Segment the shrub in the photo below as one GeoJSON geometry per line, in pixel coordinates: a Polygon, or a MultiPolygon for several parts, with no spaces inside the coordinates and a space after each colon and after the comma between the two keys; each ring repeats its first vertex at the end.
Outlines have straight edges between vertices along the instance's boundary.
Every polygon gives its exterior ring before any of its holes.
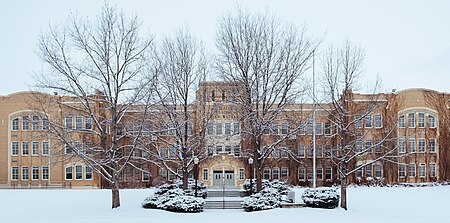
{"type": "Polygon", "coordinates": [[[338,205],[339,200],[340,196],[339,196],[337,191],[336,188],[320,187],[318,188],[310,188],[306,189],[302,195],[302,199],[308,207],[327,208],[336,208],[338,205]]]}
{"type": "Polygon", "coordinates": [[[172,184],[174,185],[164,184],[155,190],[154,195],[147,198],[142,202],[142,207],[149,209],[159,209],[176,212],[185,212],[192,213],[199,212],[203,211],[204,200],[200,198],[196,198],[192,196],[186,196],[186,194],[183,190],[178,188],[178,185],[172,184]]]}
{"type": "MultiPolygon", "coordinates": [[[[283,181],[281,181],[275,180],[271,182],[267,180],[262,180],[262,189],[267,188],[272,188],[276,189],[279,193],[283,195],[287,194],[288,191],[290,191],[289,185],[288,185],[283,181]]],[[[246,179],[242,185],[245,190],[248,191],[250,190],[250,180],[248,179],[246,179]]],[[[253,191],[254,193],[256,190],[256,180],[254,179],[252,179],[252,183],[253,191]]]]}
{"type": "Polygon", "coordinates": [[[276,208],[280,206],[281,198],[281,196],[277,189],[266,187],[258,193],[244,199],[244,200],[241,204],[243,209],[248,212],[254,211],[265,210],[276,208]]]}
{"type": "Polygon", "coordinates": [[[203,210],[204,200],[200,198],[196,198],[192,196],[179,196],[172,199],[170,199],[161,205],[161,209],[176,212],[182,212],[193,213],[202,212],[203,210]]]}

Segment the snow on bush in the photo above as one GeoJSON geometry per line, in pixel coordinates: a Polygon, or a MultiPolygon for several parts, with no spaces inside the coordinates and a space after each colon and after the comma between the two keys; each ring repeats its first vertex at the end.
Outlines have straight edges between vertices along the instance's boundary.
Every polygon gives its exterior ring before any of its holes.
{"type": "Polygon", "coordinates": [[[241,204],[243,209],[248,212],[254,211],[265,210],[276,208],[280,206],[281,198],[281,196],[277,189],[266,187],[258,193],[244,199],[244,200],[241,204]]]}
{"type": "Polygon", "coordinates": [[[176,212],[184,212],[193,213],[202,212],[203,210],[204,200],[200,198],[198,198],[191,196],[179,196],[172,199],[170,199],[161,205],[161,209],[176,212]]]}
{"type": "MultiPolygon", "coordinates": [[[[281,181],[275,180],[271,182],[267,180],[262,180],[262,189],[270,187],[271,188],[275,188],[279,193],[283,195],[287,194],[288,191],[290,191],[290,187],[283,181],[281,181]]],[[[248,179],[246,179],[242,185],[245,190],[248,191],[250,190],[250,180],[248,179]]],[[[254,193],[256,190],[256,180],[254,179],[252,179],[252,183],[253,191],[254,193]]]]}
{"type": "Polygon", "coordinates": [[[317,188],[310,188],[306,189],[302,195],[302,199],[308,207],[329,208],[334,208],[338,206],[338,204],[340,196],[339,196],[336,188],[324,187],[321,187],[317,188]]]}
{"type": "Polygon", "coordinates": [[[176,212],[187,212],[192,213],[199,212],[203,211],[204,200],[200,198],[196,198],[192,196],[186,196],[186,194],[183,190],[178,188],[178,185],[172,185],[164,184],[155,190],[154,195],[147,198],[142,202],[142,207],[149,209],[159,209],[171,211],[176,212]]]}

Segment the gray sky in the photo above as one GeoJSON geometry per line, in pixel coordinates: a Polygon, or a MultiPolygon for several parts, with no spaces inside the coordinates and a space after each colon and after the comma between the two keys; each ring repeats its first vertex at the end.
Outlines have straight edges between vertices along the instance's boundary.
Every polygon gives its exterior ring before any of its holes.
{"type": "MultiPolygon", "coordinates": [[[[346,36],[366,49],[365,80],[373,80],[377,74],[383,79],[383,89],[428,88],[446,92],[450,92],[450,1],[388,1],[384,0],[378,1],[343,0],[339,1],[259,1],[255,0],[237,1],[224,1],[200,0],[178,1],[110,0],[128,13],[135,13],[144,21],[144,30],[161,37],[172,34],[180,26],[187,25],[197,37],[201,38],[213,50],[217,19],[225,13],[239,5],[253,11],[269,10],[289,21],[299,25],[307,24],[309,33],[319,37],[325,35],[324,47],[331,43],[341,43],[346,36]]],[[[53,0],[0,0],[0,62],[1,72],[0,96],[19,91],[28,90],[28,85],[32,84],[31,73],[42,68],[43,64],[36,55],[38,35],[42,29],[47,29],[49,23],[60,23],[66,21],[70,12],[77,12],[81,15],[94,18],[100,11],[104,1],[84,0],[71,1],[53,0]]]]}

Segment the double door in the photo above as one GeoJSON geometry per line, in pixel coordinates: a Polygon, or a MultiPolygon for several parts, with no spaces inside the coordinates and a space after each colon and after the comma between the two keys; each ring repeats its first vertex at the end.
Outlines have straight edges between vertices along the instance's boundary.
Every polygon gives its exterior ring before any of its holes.
{"type": "Polygon", "coordinates": [[[232,171],[213,171],[213,186],[234,186],[234,172],[232,171]]]}

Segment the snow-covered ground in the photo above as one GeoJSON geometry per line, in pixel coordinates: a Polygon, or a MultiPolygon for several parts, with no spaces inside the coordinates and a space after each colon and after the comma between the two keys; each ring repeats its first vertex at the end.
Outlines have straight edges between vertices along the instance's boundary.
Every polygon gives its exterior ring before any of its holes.
{"type": "MultiPolygon", "coordinates": [[[[110,209],[111,191],[105,190],[0,190],[0,222],[25,222],[29,223],[54,222],[112,223],[119,222],[131,223],[135,222],[156,223],[178,222],[182,223],[223,222],[272,222],[343,222],[347,223],[362,222],[450,222],[450,186],[438,186],[436,187],[406,188],[395,187],[391,188],[383,187],[363,187],[349,188],[348,195],[348,211],[337,208],[332,210],[305,208],[291,209],[279,209],[248,213],[241,210],[206,210],[202,213],[190,214],[173,213],[160,210],[152,210],[140,208],[142,200],[152,193],[152,189],[121,190],[121,208],[114,210],[110,209]]],[[[298,198],[302,189],[296,188],[298,198]]]]}

